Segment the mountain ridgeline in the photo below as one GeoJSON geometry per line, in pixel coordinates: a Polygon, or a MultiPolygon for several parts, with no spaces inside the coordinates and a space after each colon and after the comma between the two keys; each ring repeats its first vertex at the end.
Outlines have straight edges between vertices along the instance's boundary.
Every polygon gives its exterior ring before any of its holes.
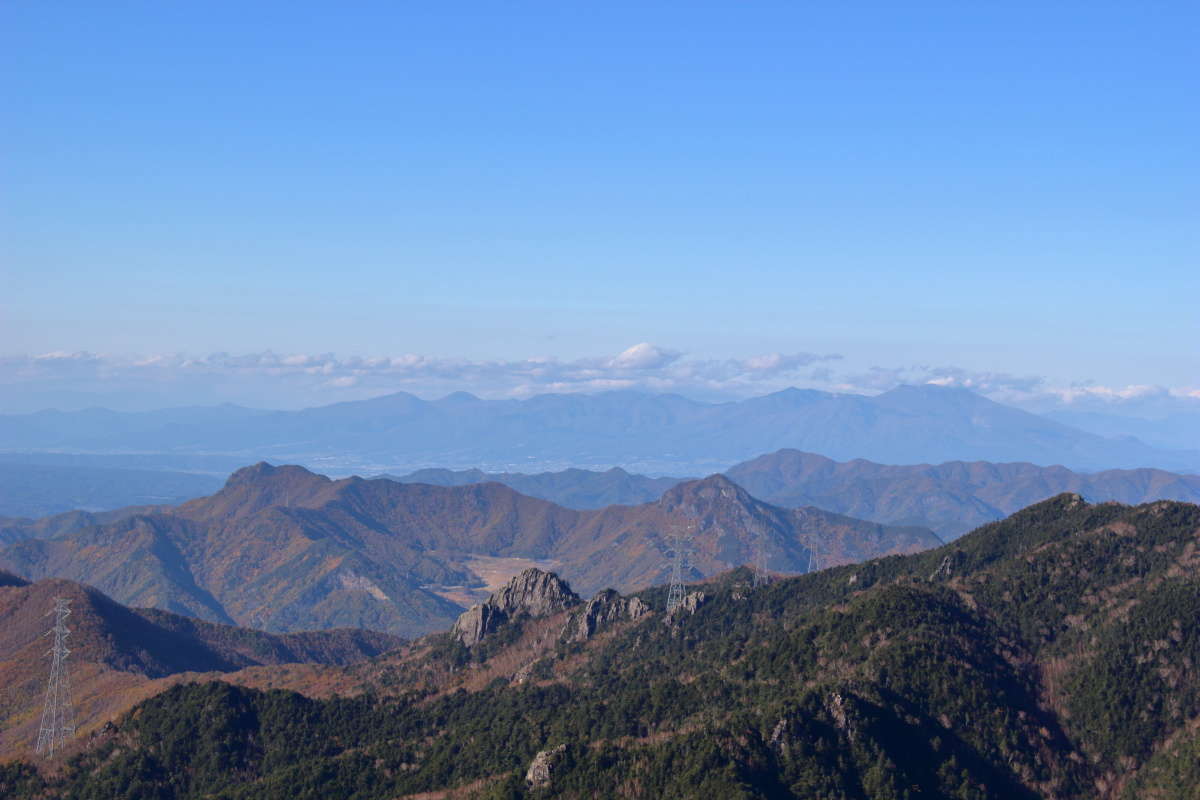
{"type": "Polygon", "coordinates": [[[625,599],[607,592],[585,605],[543,573],[529,573],[492,600],[509,615],[469,645],[444,633],[372,661],[371,668],[325,667],[361,681],[357,695],[329,697],[253,687],[239,677],[174,686],[146,701],[85,742],[64,770],[41,773],[19,762],[0,770],[0,792],[19,800],[36,797],[189,800],[193,798],[457,797],[468,798],[702,797],[753,798],[1123,800],[1192,798],[1200,778],[1200,628],[1200,506],[1171,502],[1090,505],[1077,495],[1064,493],[928,552],[878,559],[753,586],[745,569],[724,574],[696,588],[686,613],[666,616],[661,586],[625,599]],[[603,622],[577,636],[588,613],[603,622]]]}
{"type": "Polygon", "coordinates": [[[441,486],[460,486],[491,482],[501,483],[523,494],[547,500],[570,508],[581,509],[597,509],[612,505],[636,505],[654,501],[675,485],[692,479],[661,477],[656,478],[630,473],[617,466],[605,471],[599,471],[570,468],[561,471],[532,474],[516,473],[489,473],[478,469],[452,470],[441,468],[428,468],[398,477],[387,475],[378,476],[404,483],[422,483],[441,486]]]}
{"type": "Polygon", "coordinates": [[[524,400],[485,400],[460,392],[431,402],[405,393],[296,411],[263,411],[227,406],[127,413],[100,410],[0,416],[0,450],[157,453],[182,456],[232,454],[296,463],[333,463],[360,470],[367,465],[386,465],[390,472],[434,464],[457,468],[520,464],[542,470],[569,465],[616,465],[642,473],[685,475],[714,473],[733,463],[784,447],[820,453],[834,459],[868,458],[881,463],[939,463],[955,459],[1061,464],[1080,469],[1156,467],[1200,472],[1200,453],[1157,449],[1131,438],[1107,438],[1001,404],[965,390],[926,385],[905,386],[874,396],[792,389],[736,402],[705,403],[670,394],[611,392],[589,395],[540,395],[524,400]]]}
{"type": "MultiPolygon", "coordinates": [[[[1106,470],[1092,473],[1077,472],[1061,466],[1044,467],[1029,463],[951,462],[934,465],[884,465],[861,459],[841,463],[813,453],[784,449],[728,467],[723,474],[760,500],[782,507],[813,506],[853,517],[890,525],[911,525],[931,528],[946,541],[1035,503],[1065,492],[1076,492],[1091,501],[1139,504],[1161,499],[1200,503],[1200,475],[1178,474],[1155,469],[1106,470]]],[[[492,481],[507,485],[523,493],[574,508],[589,508],[614,503],[648,502],[685,479],[649,478],[614,468],[605,472],[574,469],[542,474],[486,473],[480,470],[425,469],[395,480],[459,486],[492,481]]]]}
{"type": "Polygon", "coordinates": [[[851,516],[891,525],[916,525],[930,527],[946,541],[1060,493],[1074,492],[1094,502],[1115,501],[1130,505],[1162,500],[1200,502],[1200,475],[1184,475],[1153,469],[1117,470],[1083,473],[1057,466],[1043,467],[1028,463],[951,462],[934,465],[884,465],[861,459],[840,463],[816,454],[784,449],[731,467],[724,474],[756,497],[773,504],[787,507],[811,505],[851,516]]]}
{"type": "Polygon", "coordinates": [[[936,546],[941,541],[924,527],[883,526],[813,508],[786,509],[762,503],[721,475],[674,486],[655,502],[590,510],[568,509],[494,483],[447,487],[354,478],[334,481],[295,466],[273,467],[263,463],[234,472],[220,492],[173,507],[46,520],[37,529],[47,535],[15,541],[0,550],[0,567],[30,579],[58,577],[90,583],[123,603],[282,632],[339,627],[363,627],[407,636],[447,628],[463,609],[462,590],[485,586],[478,563],[499,561],[509,576],[532,561],[546,561],[585,595],[607,587],[630,592],[665,579],[668,535],[687,533],[693,550],[688,578],[696,579],[751,562],[760,548],[770,571],[804,573],[814,561],[828,566],[936,546]]]}

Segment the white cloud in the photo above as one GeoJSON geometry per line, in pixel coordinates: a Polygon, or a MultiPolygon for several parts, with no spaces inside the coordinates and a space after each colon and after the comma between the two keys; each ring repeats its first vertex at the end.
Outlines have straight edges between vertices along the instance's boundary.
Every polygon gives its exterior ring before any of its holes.
{"type": "Polygon", "coordinates": [[[802,377],[799,371],[814,364],[836,360],[839,356],[808,353],[773,353],[738,359],[699,359],[644,341],[611,356],[565,360],[544,356],[515,360],[477,360],[404,354],[370,358],[311,353],[278,354],[272,351],[238,354],[220,352],[198,357],[181,354],[158,354],[130,357],[65,352],[0,358],[0,384],[46,392],[135,392],[147,386],[159,393],[189,393],[187,403],[212,392],[215,384],[234,397],[279,394],[312,403],[405,390],[429,396],[464,389],[484,395],[518,397],[547,392],[590,392],[620,389],[730,396],[770,391],[802,377]],[[240,390],[250,386],[258,387],[252,392],[240,390]]]}
{"type": "Polygon", "coordinates": [[[608,362],[609,366],[616,369],[632,369],[637,370],[660,369],[678,360],[682,354],[676,352],[664,350],[652,344],[644,342],[632,346],[622,352],[608,362]]]}
{"type": "Polygon", "coordinates": [[[908,367],[873,367],[866,371],[845,376],[841,380],[840,387],[852,391],[884,391],[902,385],[924,384],[967,389],[987,395],[1037,392],[1046,382],[1041,376],[1017,376],[1001,372],[975,371],[953,366],[939,366],[917,365],[908,367]]]}
{"type": "Polygon", "coordinates": [[[1001,402],[1036,411],[1063,409],[1113,411],[1161,416],[1181,410],[1200,412],[1200,389],[1141,385],[1111,386],[1089,383],[1055,386],[1040,376],[926,365],[840,369],[839,355],[802,352],[757,354],[741,358],[702,358],[643,341],[612,355],[565,360],[546,355],[514,360],[478,360],[403,353],[376,357],[340,356],[330,353],[214,353],[203,356],[164,353],[130,357],[63,351],[26,356],[0,357],[0,387],[5,401],[0,411],[93,405],[148,407],[231,401],[267,407],[298,407],[406,390],[430,398],[462,389],[488,397],[526,397],[538,394],[632,390],[679,393],[701,399],[723,399],[759,395],[794,385],[867,394],[885,391],[902,384],[928,384],[969,389],[1001,402]]]}

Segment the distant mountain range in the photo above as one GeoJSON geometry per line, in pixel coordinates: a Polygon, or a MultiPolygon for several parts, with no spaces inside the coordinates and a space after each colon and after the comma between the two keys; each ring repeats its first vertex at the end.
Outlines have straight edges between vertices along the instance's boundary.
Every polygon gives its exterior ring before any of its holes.
{"type": "Polygon", "coordinates": [[[832,511],[887,524],[927,526],[947,540],[1063,492],[1075,492],[1094,502],[1116,501],[1128,505],[1160,500],[1200,502],[1200,476],[1177,474],[1154,469],[1112,470],[1083,474],[1060,467],[1042,467],[1027,463],[955,462],[898,466],[879,464],[859,459],[840,463],[812,453],[783,450],[733,466],[724,474],[758,498],[780,506],[814,505],[832,511]]]}
{"type": "Polygon", "coordinates": [[[1170,449],[1195,449],[1200,442],[1200,414],[1197,409],[1200,404],[1200,399],[1194,399],[1188,403],[1178,402],[1179,409],[1150,418],[1084,410],[1062,409],[1046,412],[1046,417],[1064,424],[1112,438],[1125,437],[1134,437],[1155,447],[1170,449]]]}
{"type": "Polygon", "coordinates": [[[0,450],[147,453],[184,455],[211,454],[298,462],[325,472],[399,471],[428,466],[483,468],[495,472],[529,472],[573,466],[614,465],[649,474],[706,474],[784,446],[843,460],[865,458],[884,463],[937,463],[954,460],[1019,461],[1084,469],[1152,467],[1200,471],[1200,452],[1157,449],[1131,438],[1108,438],[991,401],[966,390],[925,385],[900,387],[875,397],[793,389],[737,402],[703,403],[675,395],[613,392],[590,395],[541,395],[525,400],[484,400],[462,392],[430,402],[405,393],[297,411],[263,411],[227,406],[130,413],[96,410],[0,416],[0,450]]]}
{"type": "MultiPolygon", "coordinates": [[[[1028,463],[952,462],[935,465],[884,465],[861,459],[841,463],[816,454],[786,449],[737,464],[722,473],[758,499],[782,507],[811,506],[882,524],[930,527],[945,541],[1062,492],[1075,492],[1094,502],[1144,503],[1162,499],[1200,503],[1200,476],[1178,474],[1155,469],[1109,470],[1092,473],[1076,472],[1061,466],[1043,467],[1028,463]]],[[[489,481],[504,483],[526,494],[575,508],[591,508],[614,502],[633,503],[652,499],[683,479],[644,477],[615,468],[604,473],[577,469],[535,475],[426,469],[396,480],[458,486],[489,481]]]]}
{"type": "MultiPolygon", "coordinates": [[[[782,507],[811,506],[882,524],[928,527],[946,540],[1063,491],[1077,492],[1092,502],[1144,503],[1156,500],[1200,501],[1200,477],[1152,469],[1112,470],[1090,473],[1023,463],[951,462],[935,465],[884,465],[860,459],[843,463],[797,450],[783,450],[734,465],[723,473],[760,500],[782,507]]],[[[0,456],[0,474],[15,473],[0,489],[0,497],[20,497],[16,487],[24,487],[49,508],[71,507],[71,499],[88,492],[91,507],[116,509],[96,512],[74,511],[34,519],[0,518],[0,544],[28,538],[46,539],[139,514],[153,513],[187,498],[150,495],[149,487],[158,486],[178,492],[191,481],[214,492],[221,485],[213,476],[138,469],[36,464],[28,468],[5,463],[0,456]],[[154,505],[125,506],[122,501],[149,503],[154,505]]],[[[378,475],[401,483],[459,486],[494,482],[567,508],[586,510],[616,505],[640,505],[658,500],[666,490],[691,479],[646,477],[616,467],[602,472],[574,468],[534,474],[475,470],[424,469],[398,477],[378,475]]]]}
{"type": "Polygon", "coordinates": [[[628,591],[663,581],[667,571],[668,534],[689,531],[692,550],[689,577],[710,575],[751,561],[762,546],[767,569],[781,574],[807,571],[813,546],[819,565],[847,563],[890,553],[915,552],[941,543],[925,528],[878,525],[814,508],[783,509],[758,501],[721,475],[677,485],[653,503],[580,511],[526,496],[497,483],[445,487],[356,478],[334,481],[301,468],[258,465],[237,471],[218,493],[171,508],[153,508],[97,515],[65,515],[33,523],[9,524],[6,536],[17,540],[0,550],[0,567],[28,578],[61,577],[88,583],[129,604],[159,608],[219,622],[286,631],[353,626],[408,635],[446,627],[471,600],[471,590],[488,586],[487,573],[506,579],[538,559],[551,564],[586,595],[607,587],[628,591]]]}
{"type": "Polygon", "coordinates": [[[73,510],[105,510],[128,506],[175,504],[220,489],[221,479],[208,475],[150,469],[62,465],[0,461],[0,517],[41,517],[73,510]]]}

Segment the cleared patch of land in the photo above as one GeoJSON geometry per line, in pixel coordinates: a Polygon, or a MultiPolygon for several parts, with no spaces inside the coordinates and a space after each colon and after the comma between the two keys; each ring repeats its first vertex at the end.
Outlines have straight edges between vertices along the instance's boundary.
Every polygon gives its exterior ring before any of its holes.
{"type": "Polygon", "coordinates": [[[513,577],[526,569],[534,567],[548,571],[554,571],[562,562],[555,559],[535,559],[515,557],[495,557],[475,554],[471,554],[464,559],[463,564],[477,577],[479,584],[469,586],[432,584],[422,587],[450,601],[466,607],[482,602],[493,592],[506,584],[513,577]]]}

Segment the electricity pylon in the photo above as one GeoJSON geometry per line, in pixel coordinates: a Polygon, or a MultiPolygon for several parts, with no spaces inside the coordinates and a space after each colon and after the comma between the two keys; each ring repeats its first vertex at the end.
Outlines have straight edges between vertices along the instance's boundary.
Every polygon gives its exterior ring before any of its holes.
{"type": "Polygon", "coordinates": [[[820,569],[819,564],[820,560],[818,552],[819,541],[815,532],[809,535],[809,559],[807,572],[811,573],[820,569]]]}
{"type": "Polygon", "coordinates": [[[54,645],[46,655],[53,655],[51,670],[46,692],[44,708],[35,752],[49,758],[66,745],[66,741],[75,734],[74,716],[70,696],[70,685],[67,658],[70,652],[66,642],[70,631],[66,624],[66,618],[71,614],[69,598],[55,597],[55,607],[46,615],[55,614],[55,626],[44,635],[54,634],[54,645]]]}
{"type": "Polygon", "coordinates": [[[758,533],[754,555],[752,587],[757,588],[766,585],[769,581],[769,577],[766,570],[766,536],[765,531],[760,530],[758,533]]]}
{"type": "Polygon", "coordinates": [[[668,536],[671,554],[670,563],[671,573],[667,604],[667,614],[671,613],[683,602],[683,574],[687,566],[687,562],[690,551],[689,539],[690,527],[677,529],[668,536]]]}

